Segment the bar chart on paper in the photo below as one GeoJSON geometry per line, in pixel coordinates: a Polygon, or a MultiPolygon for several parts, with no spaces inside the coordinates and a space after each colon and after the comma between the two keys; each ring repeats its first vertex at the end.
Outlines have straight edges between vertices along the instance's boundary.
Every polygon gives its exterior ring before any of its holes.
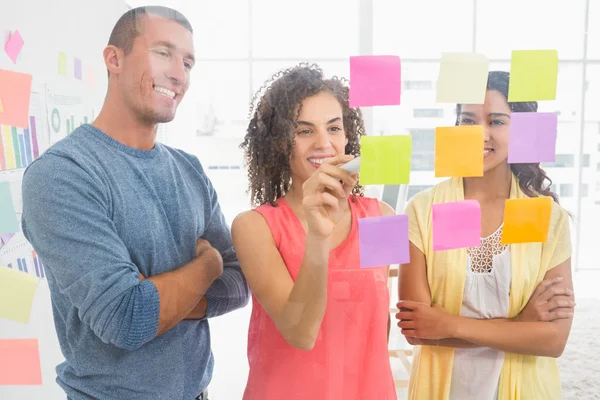
{"type": "Polygon", "coordinates": [[[0,264],[16,271],[19,271],[33,275],[41,279],[45,279],[46,275],[45,266],[29,242],[27,241],[22,233],[16,233],[11,238],[0,250],[0,264]]]}
{"type": "Polygon", "coordinates": [[[32,116],[29,119],[29,125],[27,129],[18,128],[6,125],[0,125],[0,171],[23,168],[28,167],[40,154],[40,148],[38,138],[37,122],[36,117],[32,116]]]}

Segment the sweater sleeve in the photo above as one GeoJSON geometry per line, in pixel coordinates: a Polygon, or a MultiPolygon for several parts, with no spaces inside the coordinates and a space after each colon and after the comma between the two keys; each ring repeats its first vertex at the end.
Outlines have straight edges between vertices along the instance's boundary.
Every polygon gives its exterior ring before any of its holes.
{"type": "Polygon", "coordinates": [[[246,306],[249,300],[250,294],[248,284],[241,270],[233,244],[230,231],[220,207],[217,194],[208,176],[201,170],[208,192],[208,200],[205,204],[210,208],[205,210],[206,220],[205,224],[206,228],[203,237],[207,241],[221,253],[224,265],[223,274],[215,281],[206,294],[208,306],[206,314],[206,318],[216,317],[246,306]]]}
{"type": "Polygon", "coordinates": [[[109,193],[102,180],[66,157],[47,153],[28,167],[23,179],[23,215],[22,222],[23,232],[46,266],[53,290],[64,295],[77,310],[79,318],[105,343],[127,350],[137,349],[155,337],[158,328],[159,310],[159,297],[157,289],[153,283],[147,280],[140,282],[138,268],[133,262],[110,217],[109,193]]]}

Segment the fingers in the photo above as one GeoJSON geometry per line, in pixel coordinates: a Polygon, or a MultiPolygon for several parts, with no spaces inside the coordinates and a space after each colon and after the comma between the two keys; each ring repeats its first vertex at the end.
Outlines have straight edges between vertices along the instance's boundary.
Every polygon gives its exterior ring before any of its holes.
{"type": "Polygon", "coordinates": [[[407,311],[401,311],[395,314],[396,319],[401,320],[410,320],[414,319],[414,313],[407,311]]]}
{"type": "Polygon", "coordinates": [[[308,196],[303,199],[303,206],[310,208],[315,207],[328,206],[332,211],[337,212],[340,208],[339,199],[330,193],[326,192],[323,192],[308,196]]]}
{"type": "MultiPolygon", "coordinates": [[[[572,309],[575,307],[576,303],[569,298],[571,297],[559,296],[554,296],[551,300],[543,304],[541,309],[547,313],[559,308],[568,308],[572,309]]],[[[568,311],[570,310],[565,310],[568,311]]]]}
{"type": "Polygon", "coordinates": [[[414,321],[399,321],[397,324],[398,327],[402,329],[414,329],[415,327],[416,326],[414,321]]]}
{"type": "Polygon", "coordinates": [[[542,302],[546,302],[550,300],[552,297],[557,296],[571,296],[573,295],[573,291],[571,289],[563,287],[558,287],[553,284],[553,285],[549,287],[538,297],[538,301],[542,302]]]}
{"type": "Polygon", "coordinates": [[[550,322],[559,319],[567,319],[573,317],[574,313],[573,312],[568,310],[569,309],[562,309],[558,308],[560,309],[556,309],[553,311],[545,314],[544,320],[550,322]]]}
{"type": "Polygon", "coordinates": [[[536,288],[534,292],[531,297],[532,300],[537,298],[543,293],[547,290],[546,289],[553,285],[554,283],[558,283],[562,281],[563,277],[555,277],[557,278],[543,280],[536,288]]]}

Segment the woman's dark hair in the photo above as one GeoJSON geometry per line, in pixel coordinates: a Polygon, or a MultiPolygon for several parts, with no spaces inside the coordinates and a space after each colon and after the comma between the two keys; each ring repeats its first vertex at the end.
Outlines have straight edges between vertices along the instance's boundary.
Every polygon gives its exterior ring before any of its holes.
{"type": "MultiPolygon", "coordinates": [[[[528,163],[524,164],[510,164],[511,170],[518,180],[521,190],[530,197],[537,197],[541,195],[552,197],[554,201],[558,203],[558,198],[557,194],[551,191],[550,187],[552,183],[551,179],[547,176],[546,172],[541,168],[539,163],[528,163]]],[[[512,112],[537,112],[538,105],[537,102],[508,102],[509,73],[502,71],[492,71],[488,73],[487,90],[494,90],[502,94],[507,101],[512,112]]],[[[459,125],[462,104],[457,104],[456,111],[457,118],[456,125],[459,125]]]]}
{"type": "MultiPolygon", "coordinates": [[[[345,80],[335,77],[325,80],[322,70],[315,64],[302,63],[294,67],[281,71],[274,75],[261,87],[252,100],[252,105],[260,97],[255,107],[251,106],[250,113],[251,119],[243,142],[240,146],[244,151],[244,159],[248,171],[250,199],[255,206],[269,203],[275,207],[275,200],[289,192],[291,181],[290,159],[293,155],[294,139],[293,134],[300,111],[302,100],[324,91],[334,96],[343,107],[343,125],[348,142],[345,148],[345,153],[360,156],[360,137],[366,133],[361,111],[350,107],[348,98],[349,90],[345,80]]],[[[358,183],[353,189],[353,195],[363,196],[364,190],[358,183]]]]}

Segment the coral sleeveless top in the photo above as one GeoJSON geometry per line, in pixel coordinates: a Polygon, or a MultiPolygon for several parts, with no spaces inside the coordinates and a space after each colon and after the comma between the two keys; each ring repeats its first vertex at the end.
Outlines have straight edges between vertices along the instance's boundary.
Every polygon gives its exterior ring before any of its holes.
{"type": "MultiPolygon", "coordinates": [[[[314,348],[309,351],[298,350],[287,343],[257,299],[253,296],[248,338],[249,377],[243,400],[390,400],[397,399],[390,364],[387,341],[387,325],[389,313],[389,292],[387,286],[387,266],[361,269],[359,259],[358,218],[381,216],[378,199],[355,197],[355,201],[349,199],[352,216],[351,228],[348,237],[336,248],[330,252],[327,303],[326,310],[314,348]]],[[[277,247],[293,280],[297,278],[303,258],[306,234],[300,222],[287,202],[281,197],[277,202],[278,208],[267,204],[255,209],[266,219],[277,247]]]]}

